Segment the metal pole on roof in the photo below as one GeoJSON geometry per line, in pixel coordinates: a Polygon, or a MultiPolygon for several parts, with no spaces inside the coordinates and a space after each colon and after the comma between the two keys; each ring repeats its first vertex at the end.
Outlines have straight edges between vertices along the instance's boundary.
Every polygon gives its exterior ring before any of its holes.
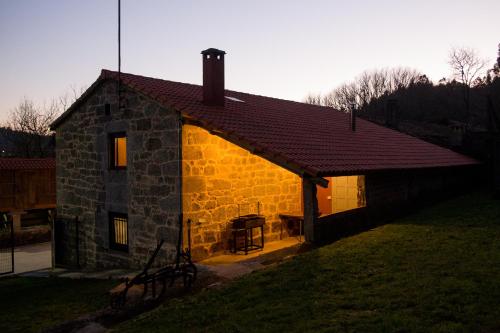
{"type": "Polygon", "coordinates": [[[121,0],[118,0],[118,71],[120,75],[121,69],[121,0]]]}
{"type": "Polygon", "coordinates": [[[356,131],[356,105],[355,103],[351,103],[350,108],[350,121],[351,129],[353,132],[356,131]]]}
{"type": "Polygon", "coordinates": [[[121,0],[118,0],[118,110],[120,110],[121,94],[121,0]]]}

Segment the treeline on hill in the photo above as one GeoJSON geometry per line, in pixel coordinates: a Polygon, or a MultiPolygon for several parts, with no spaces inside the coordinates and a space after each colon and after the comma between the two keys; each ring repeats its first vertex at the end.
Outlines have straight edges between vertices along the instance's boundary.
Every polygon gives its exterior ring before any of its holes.
{"type": "Polygon", "coordinates": [[[491,158],[491,133],[500,130],[500,44],[498,58],[493,68],[488,68],[485,61],[481,61],[472,49],[455,49],[450,52],[450,62],[453,72],[453,79],[442,79],[435,85],[424,73],[408,68],[384,69],[364,72],[353,81],[342,85],[325,95],[308,95],[305,102],[331,107],[348,113],[354,107],[359,117],[384,125],[437,144],[486,160],[491,158]],[[452,56],[460,57],[457,62],[452,56]]]}
{"type": "Polygon", "coordinates": [[[86,89],[84,86],[78,89],[74,86],[70,86],[70,90],[61,96],[54,98],[47,104],[37,104],[32,100],[26,97],[14,108],[9,112],[8,117],[4,123],[0,125],[0,157],[42,158],[55,156],[55,138],[54,134],[50,129],[50,125],[56,118],[60,114],[69,108],[86,89]]]}
{"type": "Polygon", "coordinates": [[[7,127],[0,127],[0,157],[13,157],[34,158],[55,157],[55,139],[53,135],[44,135],[13,130],[7,127]]]}

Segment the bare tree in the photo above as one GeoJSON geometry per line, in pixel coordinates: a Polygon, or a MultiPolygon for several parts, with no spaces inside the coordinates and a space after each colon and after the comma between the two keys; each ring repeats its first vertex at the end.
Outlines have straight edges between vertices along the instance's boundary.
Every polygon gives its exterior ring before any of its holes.
{"type": "Polygon", "coordinates": [[[357,104],[361,109],[368,105],[371,101],[380,97],[385,94],[394,92],[398,89],[405,88],[412,84],[422,82],[423,78],[428,79],[419,72],[413,69],[401,67],[403,68],[383,69],[363,72],[351,82],[345,83],[323,96],[317,95],[309,95],[304,102],[309,103],[319,104],[337,109],[344,112],[349,112],[351,104],[357,104]]]}
{"type": "Polygon", "coordinates": [[[345,112],[349,112],[351,104],[356,104],[356,102],[359,98],[360,94],[359,89],[355,83],[345,83],[324,96],[323,99],[323,105],[345,112]]]}
{"type": "Polygon", "coordinates": [[[87,89],[84,85],[79,88],[73,85],[70,86],[70,91],[67,92],[59,97],[56,102],[61,113],[68,109],[85,91],[87,89]]]}
{"type": "Polygon", "coordinates": [[[487,61],[484,59],[479,57],[475,49],[470,48],[451,48],[449,55],[449,60],[448,62],[452,69],[453,76],[457,81],[462,83],[467,86],[471,87],[474,80],[483,73],[487,65],[487,61]]]}
{"type": "Polygon", "coordinates": [[[54,119],[58,111],[57,103],[53,102],[48,106],[38,107],[34,105],[33,101],[26,98],[24,98],[17,107],[12,110],[10,115],[9,126],[11,129],[31,134],[44,135],[48,135],[50,131],[49,126],[54,119]]]}
{"type": "Polygon", "coordinates": [[[452,70],[452,74],[455,80],[456,80],[462,84],[464,89],[463,96],[466,112],[466,124],[470,125],[470,92],[477,78],[481,76],[485,70],[487,65],[487,61],[479,56],[474,49],[465,47],[455,48],[450,49],[448,62],[452,70]]]}
{"type": "Polygon", "coordinates": [[[10,155],[26,157],[43,157],[50,153],[50,138],[51,132],[49,127],[58,115],[68,109],[83,93],[87,89],[84,87],[77,88],[72,85],[66,93],[52,100],[49,104],[37,105],[31,100],[25,97],[18,106],[11,110],[8,119],[4,124],[0,124],[0,136],[10,143],[14,151],[10,152],[10,155]]]}
{"type": "Polygon", "coordinates": [[[13,144],[17,151],[16,155],[20,155],[26,157],[42,157],[46,156],[45,148],[44,146],[50,133],[49,126],[55,118],[59,110],[58,104],[54,101],[48,105],[40,107],[35,105],[31,100],[24,98],[11,112],[5,126],[9,131],[3,131],[5,138],[13,144]]]}
{"type": "Polygon", "coordinates": [[[304,99],[304,103],[316,105],[322,105],[322,98],[321,94],[315,94],[309,93],[304,99]]]}

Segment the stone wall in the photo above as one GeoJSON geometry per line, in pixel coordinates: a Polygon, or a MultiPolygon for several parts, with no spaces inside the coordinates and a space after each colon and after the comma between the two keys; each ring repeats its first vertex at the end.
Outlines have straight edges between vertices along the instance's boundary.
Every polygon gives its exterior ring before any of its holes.
{"type": "Polygon", "coordinates": [[[217,251],[228,250],[229,246],[228,241],[230,237],[228,223],[230,219],[238,216],[238,204],[240,204],[240,214],[257,213],[257,202],[261,202],[260,211],[266,218],[266,224],[264,233],[266,241],[279,239],[281,231],[281,222],[277,214],[287,212],[302,214],[301,202],[302,198],[300,177],[278,166],[196,126],[190,125],[183,125],[183,200],[184,220],[192,219],[192,237],[193,253],[196,260],[210,255],[217,251]]]}
{"type": "MultiPolygon", "coordinates": [[[[142,267],[160,238],[166,239],[164,250],[159,257],[164,261],[172,261],[175,254],[175,245],[178,235],[179,198],[178,137],[179,124],[177,112],[163,108],[142,95],[126,89],[122,90],[121,109],[117,104],[117,83],[112,81],[105,81],[98,86],[56,130],[56,154],[57,212],[60,219],[70,220],[78,215],[80,221],[79,232],[80,263],[85,268],[90,269],[114,267],[142,267]],[[109,248],[109,212],[128,213],[128,252],[115,251],[109,248]],[[127,170],[110,170],[108,158],[108,135],[117,132],[127,132],[127,170]],[[105,104],[111,104],[110,116],[105,114],[105,104]]],[[[64,249],[64,255],[74,261],[75,248],[64,249]]],[[[74,228],[67,228],[68,232],[74,232],[74,228]]],[[[67,234],[68,239],[75,236],[67,234]]]]}

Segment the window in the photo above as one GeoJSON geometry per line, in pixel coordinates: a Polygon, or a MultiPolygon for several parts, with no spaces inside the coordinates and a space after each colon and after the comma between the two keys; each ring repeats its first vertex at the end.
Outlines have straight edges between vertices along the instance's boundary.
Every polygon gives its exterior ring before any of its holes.
{"type": "Polygon", "coordinates": [[[105,115],[105,116],[109,116],[111,112],[111,107],[109,103],[107,103],[104,105],[105,115]]]}
{"type": "Polygon", "coordinates": [[[323,215],[328,215],[367,206],[366,205],[365,175],[356,175],[354,176],[347,176],[329,177],[328,188],[323,188],[318,185],[317,190],[318,208],[322,216],[323,215]]]}
{"type": "Polygon", "coordinates": [[[125,133],[115,133],[110,135],[110,143],[109,147],[110,163],[110,169],[125,169],[127,165],[127,138],[125,133]]]}
{"type": "Polygon", "coordinates": [[[126,214],[116,213],[110,213],[109,216],[110,248],[113,249],[123,251],[128,251],[128,218],[126,214]]]}

